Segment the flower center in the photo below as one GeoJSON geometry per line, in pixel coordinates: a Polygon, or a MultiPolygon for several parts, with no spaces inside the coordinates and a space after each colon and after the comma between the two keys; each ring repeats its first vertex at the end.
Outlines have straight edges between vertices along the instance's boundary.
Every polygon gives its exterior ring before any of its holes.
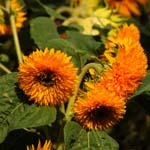
{"type": "Polygon", "coordinates": [[[37,77],[38,81],[40,81],[40,83],[46,86],[53,86],[55,84],[56,78],[55,74],[52,72],[48,70],[44,70],[46,71],[42,71],[37,77]]]}
{"type": "Polygon", "coordinates": [[[98,120],[99,120],[111,117],[114,112],[112,108],[111,107],[101,106],[100,108],[96,109],[95,108],[92,112],[92,118],[98,120]]]}

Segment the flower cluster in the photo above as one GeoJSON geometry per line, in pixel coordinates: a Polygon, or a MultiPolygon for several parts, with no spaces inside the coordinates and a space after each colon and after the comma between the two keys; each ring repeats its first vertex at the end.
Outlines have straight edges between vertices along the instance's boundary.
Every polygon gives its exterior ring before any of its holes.
{"type": "Polygon", "coordinates": [[[125,107],[127,100],[131,94],[133,94],[137,88],[141,83],[141,79],[143,79],[146,74],[147,64],[147,59],[144,53],[144,51],[139,41],[140,38],[138,29],[133,25],[129,25],[125,24],[111,39],[110,43],[107,43],[107,46],[111,44],[111,49],[116,48],[117,50],[116,55],[111,62],[111,66],[104,71],[101,76],[100,82],[96,83],[92,86],[90,86],[90,89],[84,98],[78,98],[73,107],[73,112],[74,110],[76,120],[87,129],[104,129],[113,126],[116,122],[122,118],[125,113],[125,107]],[[117,48],[116,47],[117,44],[117,48]]]}
{"type": "MultiPolygon", "coordinates": [[[[77,149],[81,150],[91,146],[94,149],[104,148],[108,144],[112,147],[118,147],[118,143],[105,134],[105,130],[111,132],[114,136],[116,131],[124,129],[124,126],[134,126],[131,120],[130,114],[139,111],[140,107],[135,108],[132,104],[136,103],[147,111],[147,102],[140,102],[141,98],[148,98],[150,89],[148,85],[150,81],[149,67],[147,58],[150,48],[148,38],[150,35],[149,21],[150,7],[150,0],[66,0],[62,1],[22,0],[0,0],[0,77],[0,81],[2,88],[0,86],[0,93],[3,93],[0,97],[0,121],[4,122],[1,127],[0,134],[7,126],[7,131],[0,138],[3,147],[7,149],[7,137],[10,131],[14,130],[14,135],[20,134],[20,129],[24,130],[21,134],[24,138],[28,138],[26,142],[31,141],[26,145],[19,143],[20,149],[32,150],[73,149],[77,149]],[[83,131],[83,135],[78,133],[79,130],[83,131]],[[33,133],[23,135],[26,132],[33,133]],[[42,141],[35,141],[40,138],[42,141]],[[94,137],[95,140],[89,142],[94,137]],[[81,144],[79,140],[86,144],[81,144]],[[84,135],[89,139],[83,138],[84,135]],[[104,142],[103,146],[99,144],[104,142]]],[[[146,121],[145,113],[136,116],[135,121],[146,121]]],[[[134,132],[138,128],[128,128],[127,132],[121,133],[127,136],[134,132]]],[[[19,142],[15,142],[11,147],[17,147],[19,142]]]]}

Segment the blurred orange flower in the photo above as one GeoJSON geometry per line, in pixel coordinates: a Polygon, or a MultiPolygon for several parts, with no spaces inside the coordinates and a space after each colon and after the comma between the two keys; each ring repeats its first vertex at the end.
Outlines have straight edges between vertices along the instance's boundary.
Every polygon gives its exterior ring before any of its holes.
{"type": "Polygon", "coordinates": [[[75,120],[78,122],[86,129],[93,130],[91,129],[98,130],[96,129],[101,130],[112,127],[114,125],[123,117],[126,111],[125,108],[125,104],[124,99],[117,96],[113,93],[111,93],[108,91],[103,87],[100,89],[92,90],[92,92],[87,93],[84,98],[79,97],[75,103],[74,102],[73,111],[75,116],[75,120]]]}
{"type": "Polygon", "coordinates": [[[132,14],[139,16],[141,13],[139,9],[138,4],[142,4],[142,5],[146,4],[147,0],[118,0],[120,1],[116,0],[107,0],[108,3],[111,8],[115,9],[122,15],[127,17],[131,17],[132,14]]]}
{"type": "Polygon", "coordinates": [[[54,53],[54,49],[52,49],[48,50],[47,47],[44,51],[40,50],[37,50],[29,55],[30,56],[24,56],[24,63],[19,64],[19,75],[18,73],[19,84],[20,88],[24,91],[25,94],[29,96],[31,100],[38,104],[43,105],[50,105],[54,106],[64,102],[67,101],[70,96],[72,96],[77,80],[77,68],[75,68],[73,62],[71,62],[71,57],[68,56],[64,53],[59,50],[55,52],[54,53]]]}
{"type": "MultiPolygon", "coordinates": [[[[15,20],[17,32],[18,31],[20,30],[21,27],[22,29],[23,23],[27,18],[25,17],[26,13],[24,12],[23,11],[23,6],[21,6],[17,0],[10,0],[10,8],[12,12],[15,16],[15,20]]],[[[0,20],[1,18],[0,27],[0,35],[10,34],[12,33],[10,24],[9,23],[9,15],[7,14],[8,13],[2,10],[0,10],[0,20]]]]}

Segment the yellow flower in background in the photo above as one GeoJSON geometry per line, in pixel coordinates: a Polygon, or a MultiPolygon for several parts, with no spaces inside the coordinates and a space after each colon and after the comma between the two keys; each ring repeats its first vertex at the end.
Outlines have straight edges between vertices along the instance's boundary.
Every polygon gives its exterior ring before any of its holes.
{"type": "Polygon", "coordinates": [[[36,147],[32,144],[31,146],[27,146],[27,150],[52,150],[52,144],[50,140],[48,141],[47,139],[42,147],[41,144],[40,139],[37,146],[37,148],[34,148],[36,147]]]}
{"type": "Polygon", "coordinates": [[[72,10],[70,15],[72,15],[62,23],[65,26],[69,26],[67,25],[75,24],[79,25],[84,28],[83,29],[83,30],[79,32],[82,32],[84,34],[91,35],[95,36],[101,34],[100,31],[100,29],[103,29],[107,27],[107,26],[111,26],[113,28],[109,31],[112,32],[112,30],[117,28],[118,27],[124,22],[128,19],[122,17],[119,15],[112,13],[112,11],[111,10],[107,8],[99,7],[93,10],[92,11],[91,13],[87,14],[87,11],[83,11],[83,10],[88,10],[86,9],[90,10],[87,8],[81,8],[81,11],[78,7],[73,9],[72,10]],[[95,27],[97,28],[94,28],[95,27]]]}
{"type": "Polygon", "coordinates": [[[108,4],[110,7],[110,8],[115,9],[122,15],[127,17],[131,17],[132,14],[139,16],[141,13],[139,9],[139,8],[138,4],[142,4],[142,5],[146,4],[147,0],[118,0],[120,1],[116,0],[106,0],[108,4]]]}
{"type": "MultiPolygon", "coordinates": [[[[24,12],[23,11],[23,6],[21,6],[17,0],[10,0],[10,8],[12,12],[15,16],[15,20],[16,26],[17,31],[21,30],[19,29],[23,27],[23,23],[27,18],[25,17],[26,13],[24,12]]],[[[9,21],[9,17],[6,11],[5,13],[3,10],[0,10],[0,35],[10,34],[12,33],[9,21]]]]}
{"type": "Polygon", "coordinates": [[[20,5],[17,0],[12,0],[11,3],[11,8],[14,13],[15,15],[16,13],[16,18],[15,16],[16,22],[16,27],[18,31],[23,25],[23,23],[26,19],[25,15],[27,14],[24,12],[23,11],[23,6],[20,5]]]}
{"type": "Polygon", "coordinates": [[[80,123],[85,129],[92,130],[92,129],[97,130],[101,130],[112,127],[114,125],[121,119],[122,119],[126,111],[125,108],[125,104],[124,99],[117,96],[113,93],[108,92],[103,86],[100,90],[96,89],[97,90],[92,90],[92,92],[87,93],[85,97],[83,98],[79,97],[75,103],[74,102],[73,108],[74,116],[76,121],[80,123]]]}
{"type": "Polygon", "coordinates": [[[43,105],[51,105],[53,106],[66,102],[73,93],[76,85],[77,79],[77,68],[75,68],[73,62],[71,62],[71,57],[68,56],[64,53],[59,50],[55,52],[54,53],[54,49],[52,49],[48,50],[47,47],[44,51],[40,50],[37,50],[29,55],[30,56],[24,56],[24,63],[19,64],[19,75],[18,73],[19,84],[20,88],[24,91],[25,94],[29,96],[31,101],[33,101],[38,104],[43,105]]]}
{"type": "Polygon", "coordinates": [[[7,31],[7,33],[11,30],[8,31],[9,26],[8,28],[8,26],[4,24],[0,24],[0,35],[4,35],[7,31]]]}

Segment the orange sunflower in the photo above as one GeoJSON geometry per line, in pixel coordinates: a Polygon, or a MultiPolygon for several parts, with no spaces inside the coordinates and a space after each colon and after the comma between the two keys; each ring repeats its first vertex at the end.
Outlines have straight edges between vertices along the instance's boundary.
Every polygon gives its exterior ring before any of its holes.
{"type": "Polygon", "coordinates": [[[19,84],[20,88],[24,91],[25,94],[29,96],[31,100],[38,104],[43,105],[50,105],[54,106],[64,102],[67,101],[70,96],[72,96],[77,80],[77,68],[75,68],[73,62],[71,62],[71,57],[68,56],[64,53],[59,50],[55,52],[54,53],[54,49],[52,49],[48,50],[47,47],[44,51],[40,50],[37,50],[28,56],[24,56],[24,63],[19,64],[19,72],[18,76],[19,84]]]}
{"type": "MultiPolygon", "coordinates": [[[[15,18],[16,28],[18,32],[20,29],[21,27],[22,29],[23,23],[26,19],[25,15],[27,14],[24,12],[23,11],[23,6],[20,5],[17,0],[10,0],[10,8],[11,12],[15,15],[15,18]]],[[[8,13],[2,10],[0,10],[0,35],[10,34],[12,33],[11,28],[9,22],[9,15],[7,14],[8,13]]]]}
{"type": "Polygon", "coordinates": [[[106,39],[105,48],[106,49],[104,53],[104,57],[111,63],[115,62],[116,57],[118,50],[118,48],[123,46],[128,47],[133,44],[134,46],[136,41],[138,44],[140,41],[140,32],[137,27],[133,24],[130,25],[124,24],[120,29],[115,32],[113,36],[111,36],[106,39]]]}
{"type": "Polygon", "coordinates": [[[136,43],[135,41],[134,46],[132,42],[127,46],[123,46],[118,49],[118,51],[115,62],[113,64],[112,62],[112,67],[106,70],[102,75],[101,81],[99,84],[101,87],[101,84],[105,86],[105,88],[111,92],[115,92],[118,96],[123,96],[127,98],[128,97],[132,94],[134,93],[137,88],[141,83],[141,80],[145,77],[147,68],[147,59],[143,49],[140,44],[141,43],[136,43]]]}
{"type": "Polygon", "coordinates": [[[36,147],[32,144],[31,146],[27,146],[27,150],[51,150],[52,149],[52,145],[51,141],[46,140],[42,148],[41,144],[40,139],[37,146],[37,148],[34,148],[36,147]]]}
{"type": "Polygon", "coordinates": [[[135,41],[138,42],[140,41],[140,32],[138,28],[133,24],[127,25],[129,24],[124,23],[126,24],[122,24],[124,25],[118,29],[117,32],[115,32],[113,36],[107,38],[106,46],[105,44],[106,49],[112,46],[119,45],[124,45],[126,44],[125,41],[126,39],[126,42],[130,39],[131,40],[135,42],[135,41]]]}
{"type": "Polygon", "coordinates": [[[92,90],[92,92],[87,93],[85,97],[86,98],[83,98],[79,97],[73,106],[73,110],[75,118],[76,121],[78,122],[86,129],[93,130],[91,129],[97,130],[101,130],[112,127],[114,125],[123,117],[126,111],[125,108],[125,104],[124,99],[119,97],[112,93],[111,93],[108,91],[103,87],[99,90],[92,90]]]}
{"type": "Polygon", "coordinates": [[[139,16],[141,14],[139,8],[138,4],[142,4],[142,5],[146,4],[147,0],[107,0],[107,2],[110,7],[110,8],[115,9],[122,15],[127,17],[131,17],[132,14],[139,16]]]}

